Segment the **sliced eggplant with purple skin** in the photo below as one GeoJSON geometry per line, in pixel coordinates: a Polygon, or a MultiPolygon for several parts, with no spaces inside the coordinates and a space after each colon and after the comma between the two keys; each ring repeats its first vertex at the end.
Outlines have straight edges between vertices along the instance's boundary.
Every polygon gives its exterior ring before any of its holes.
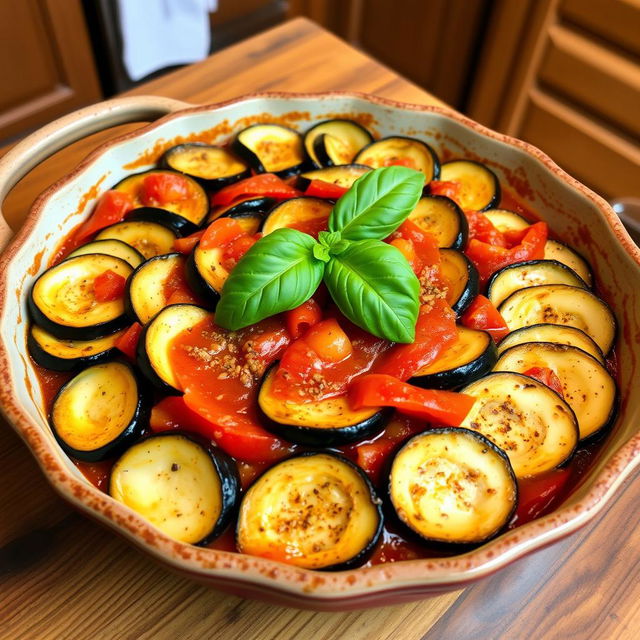
{"type": "Polygon", "coordinates": [[[531,225],[524,217],[517,213],[506,209],[490,209],[483,212],[485,216],[500,232],[511,231],[520,231],[525,229],[531,225]]]}
{"type": "Polygon", "coordinates": [[[187,219],[170,211],[161,208],[147,207],[142,207],[133,210],[127,214],[127,221],[146,221],[159,224],[165,226],[175,233],[176,237],[184,237],[192,234],[198,231],[200,227],[187,219]]]}
{"type": "Polygon", "coordinates": [[[318,168],[350,164],[361,149],[373,142],[373,136],[363,127],[354,121],[346,119],[334,119],[319,123],[310,128],[304,135],[304,147],[314,166],[318,168]]]}
{"type": "Polygon", "coordinates": [[[382,533],[383,517],[381,502],[367,477],[360,468],[345,458],[332,452],[307,452],[290,458],[271,467],[250,486],[241,502],[236,531],[236,542],[239,550],[250,555],[265,557],[308,569],[341,570],[357,567],[370,557],[382,533]]]}
{"type": "Polygon", "coordinates": [[[244,129],[237,134],[231,145],[231,150],[244,160],[258,173],[273,173],[283,178],[289,177],[301,171],[306,163],[302,138],[299,133],[290,128],[275,124],[255,124],[244,129]]]}
{"type": "Polygon", "coordinates": [[[463,252],[453,249],[440,249],[440,272],[449,286],[446,295],[447,302],[458,316],[463,314],[479,293],[479,276],[476,268],[463,252]]]}
{"type": "Polygon", "coordinates": [[[246,214],[259,214],[264,215],[272,209],[278,202],[275,198],[267,197],[251,197],[227,207],[216,210],[211,212],[206,221],[206,225],[221,217],[230,217],[243,216],[246,214]]]}
{"type": "Polygon", "coordinates": [[[351,443],[369,438],[379,433],[385,426],[393,413],[392,409],[368,408],[356,410],[351,409],[346,395],[338,396],[311,402],[295,402],[275,396],[272,392],[273,378],[278,366],[277,362],[269,367],[263,377],[258,395],[258,406],[264,428],[292,443],[318,447],[332,447],[351,443]]]}
{"type": "Polygon", "coordinates": [[[80,246],[68,255],[67,258],[88,254],[102,254],[114,256],[122,259],[129,263],[134,269],[140,265],[145,259],[141,253],[131,246],[119,240],[113,239],[106,239],[104,240],[95,240],[80,246]]]}
{"type": "Polygon", "coordinates": [[[409,215],[408,219],[436,238],[440,248],[462,249],[466,246],[468,235],[468,222],[463,212],[457,204],[449,198],[444,196],[424,196],[419,201],[416,207],[409,215]]]}
{"type": "Polygon", "coordinates": [[[125,313],[124,298],[106,301],[98,301],[95,296],[94,285],[95,278],[109,270],[127,280],[133,270],[130,264],[119,258],[102,254],[87,254],[69,258],[50,268],[40,275],[31,288],[28,299],[28,306],[32,319],[45,330],[57,338],[65,340],[93,340],[116,332],[128,325],[129,321],[125,313]]]}
{"type": "Polygon", "coordinates": [[[518,486],[515,474],[506,453],[488,439],[474,431],[462,428],[428,429],[415,436],[400,448],[393,458],[389,478],[389,495],[391,504],[401,523],[420,538],[430,542],[464,545],[484,542],[494,537],[507,526],[518,504],[518,486]]]}
{"type": "Polygon", "coordinates": [[[426,183],[438,178],[440,174],[440,163],[436,153],[429,145],[419,139],[401,136],[390,136],[374,142],[362,149],[352,162],[366,165],[375,168],[385,167],[397,164],[417,170],[424,174],[426,183]]]}
{"type": "Polygon", "coordinates": [[[50,417],[50,422],[54,436],[65,452],[73,458],[88,462],[96,462],[118,455],[139,438],[148,426],[151,398],[144,383],[140,381],[131,366],[126,363],[117,360],[94,365],[83,370],[61,387],[53,402],[50,417]]]}
{"type": "Polygon", "coordinates": [[[186,175],[196,180],[210,191],[216,190],[234,183],[251,175],[249,166],[223,147],[197,142],[177,145],[167,150],[163,155],[161,161],[162,166],[186,175]]]}
{"type": "Polygon", "coordinates": [[[284,201],[272,209],[265,219],[261,229],[262,233],[266,235],[278,229],[287,227],[298,229],[312,235],[317,235],[317,231],[326,229],[326,223],[333,208],[333,204],[326,200],[314,197],[303,196],[284,201]]]}
{"type": "Polygon", "coordinates": [[[474,161],[464,160],[455,160],[441,164],[440,179],[447,182],[454,182],[460,185],[458,200],[460,207],[464,210],[484,211],[493,207],[499,203],[501,196],[501,191],[498,179],[494,172],[483,164],[474,161]]]}
{"type": "Polygon", "coordinates": [[[232,522],[240,498],[240,480],[235,462],[225,453],[200,437],[181,431],[171,431],[152,435],[131,446],[115,463],[110,475],[109,494],[116,500],[132,509],[174,540],[196,545],[205,545],[219,536],[232,522]]]}
{"type": "Polygon", "coordinates": [[[166,225],[144,220],[126,220],[104,228],[97,235],[95,240],[117,239],[133,247],[147,259],[160,255],[172,252],[174,243],[178,236],[175,232],[166,225]]]}
{"type": "Polygon", "coordinates": [[[591,267],[585,259],[573,249],[566,245],[556,240],[547,240],[544,250],[544,258],[558,261],[564,264],[576,272],[581,279],[590,287],[593,285],[593,277],[591,267]]]}
{"type": "Polygon", "coordinates": [[[337,166],[323,168],[305,172],[300,175],[297,180],[297,187],[303,191],[307,189],[312,180],[318,180],[346,188],[351,188],[356,180],[366,173],[372,170],[371,167],[360,164],[346,164],[337,166]]]}

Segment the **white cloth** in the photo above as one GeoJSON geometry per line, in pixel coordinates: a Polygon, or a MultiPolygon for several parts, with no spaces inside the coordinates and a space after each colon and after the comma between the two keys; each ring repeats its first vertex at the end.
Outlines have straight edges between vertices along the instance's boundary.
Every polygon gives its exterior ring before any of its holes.
{"type": "Polygon", "coordinates": [[[205,58],[208,54],[211,40],[208,13],[217,10],[217,0],[118,0],[120,27],[123,43],[123,60],[125,68],[131,80],[136,81],[155,71],[170,66],[191,63],[205,58]]]}

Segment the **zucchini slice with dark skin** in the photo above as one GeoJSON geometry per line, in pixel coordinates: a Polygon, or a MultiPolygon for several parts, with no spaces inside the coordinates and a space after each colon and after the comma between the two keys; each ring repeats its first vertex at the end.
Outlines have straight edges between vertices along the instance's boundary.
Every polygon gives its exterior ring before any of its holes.
{"type": "Polygon", "coordinates": [[[258,395],[258,405],[263,426],[270,431],[292,443],[320,447],[332,447],[367,439],[379,433],[391,418],[392,409],[368,408],[356,410],[351,409],[346,395],[337,396],[317,401],[296,403],[274,396],[271,390],[273,378],[278,364],[277,361],[265,372],[258,395]]]}
{"type": "Polygon", "coordinates": [[[230,217],[243,216],[247,214],[257,214],[264,215],[278,202],[275,198],[265,197],[252,197],[235,203],[228,207],[213,211],[207,218],[206,225],[221,217],[230,217]]]}
{"type": "Polygon", "coordinates": [[[534,260],[511,264],[494,273],[488,283],[487,296],[496,308],[514,292],[528,287],[551,284],[562,284],[587,288],[586,283],[571,269],[562,263],[554,260],[534,260]]]}
{"type": "Polygon", "coordinates": [[[309,185],[312,180],[318,180],[346,188],[351,188],[356,180],[366,173],[371,171],[371,167],[360,164],[346,164],[344,165],[334,166],[305,172],[300,175],[297,180],[297,187],[304,191],[309,185]]]}
{"type": "Polygon", "coordinates": [[[199,230],[199,226],[183,217],[165,209],[149,207],[141,207],[130,212],[127,216],[127,221],[146,221],[156,223],[165,226],[175,233],[176,236],[183,237],[193,234],[199,230]]]}
{"type": "Polygon", "coordinates": [[[511,331],[527,326],[544,323],[572,326],[581,329],[591,337],[605,355],[609,352],[613,345],[616,334],[616,320],[609,306],[587,289],[561,284],[554,284],[526,288],[515,292],[500,305],[499,311],[511,331]]]}
{"type": "Polygon", "coordinates": [[[498,346],[498,356],[508,349],[517,345],[532,342],[543,342],[568,345],[581,349],[598,360],[601,364],[605,365],[605,358],[596,343],[583,331],[575,327],[542,323],[523,327],[510,333],[501,340],[498,346]]]}
{"type": "Polygon", "coordinates": [[[420,227],[425,231],[430,233],[437,239],[439,247],[444,248],[462,249],[466,245],[468,237],[468,224],[463,212],[453,200],[444,196],[425,196],[420,199],[416,207],[409,215],[408,219],[420,227]]]}
{"type": "Polygon", "coordinates": [[[544,251],[544,258],[556,260],[564,264],[570,268],[591,288],[593,281],[592,271],[587,261],[573,249],[558,241],[554,240],[547,240],[544,251]]]}
{"type": "Polygon", "coordinates": [[[578,423],[581,441],[588,438],[610,426],[615,418],[617,391],[615,382],[603,365],[590,355],[578,348],[571,346],[540,342],[532,342],[514,346],[503,353],[494,367],[494,371],[509,371],[523,373],[533,367],[546,367],[553,370],[561,382],[565,400],[575,413],[578,423]]]}
{"type": "Polygon", "coordinates": [[[113,189],[129,194],[133,199],[135,208],[144,207],[160,207],[186,219],[196,225],[200,225],[209,212],[209,200],[204,188],[195,180],[178,172],[166,170],[153,169],[128,176],[115,185],[113,189]],[[153,198],[144,198],[144,187],[146,178],[154,175],[176,176],[180,178],[180,183],[184,188],[177,193],[174,201],[157,203],[153,198]]]}
{"type": "Polygon", "coordinates": [[[518,503],[518,488],[515,475],[507,455],[492,442],[475,431],[459,428],[444,428],[428,430],[410,439],[396,454],[391,465],[389,480],[389,495],[391,503],[400,521],[413,532],[428,542],[460,544],[477,544],[495,537],[510,521],[518,503]]]}
{"type": "Polygon", "coordinates": [[[148,520],[165,534],[176,540],[196,545],[205,545],[219,536],[230,524],[236,511],[240,493],[240,481],[236,465],[231,458],[202,439],[186,432],[171,431],[150,436],[130,447],[115,463],[110,475],[109,494],[116,500],[124,504],[148,520]]]}
{"type": "Polygon", "coordinates": [[[261,230],[264,236],[278,229],[287,227],[296,229],[317,237],[318,232],[327,228],[327,222],[333,206],[329,201],[318,198],[304,196],[285,200],[274,208],[265,219],[261,230]]]}
{"type": "Polygon", "coordinates": [[[440,174],[440,164],[436,153],[429,145],[422,141],[414,138],[399,136],[390,136],[374,142],[362,149],[354,159],[354,163],[367,165],[373,168],[377,168],[394,165],[406,166],[421,172],[425,175],[425,183],[438,178],[440,174]]]}
{"type": "Polygon", "coordinates": [[[150,408],[150,396],[129,365],[118,360],[90,366],[63,385],[54,399],[50,416],[50,424],[57,441],[66,453],[76,459],[88,462],[96,462],[118,455],[139,438],[148,424],[150,408]]]}
{"type": "Polygon", "coordinates": [[[493,442],[508,455],[516,477],[521,478],[540,474],[563,465],[571,458],[579,440],[579,432],[577,420],[572,409],[559,395],[537,380],[518,373],[496,372],[475,381],[460,391],[477,399],[460,426],[480,433],[493,442]]]}
{"type": "Polygon", "coordinates": [[[458,316],[462,315],[479,293],[479,278],[477,270],[468,258],[460,251],[453,249],[440,249],[440,271],[449,286],[446,296],[447,302],[458,316]]]}
{"type": "Polygon", "coordinates": [[[235,539],[239,550],[250,555],[265,557],[309,569],[342,570],[359,566],[369,558],[381,536],[383,524],[381,502],[363,471],[345,458],[329,452],[309,452],[283,461],[272,467],[257,479],[247,491],[240,506],[235,539]]]}
{"type": "Polygon", "coordinates": [[[57,338],[72,340],[93,340],[116,332],[128,325],[129,321],[125,313],[124,298],[119,298],[103,302],[96,299],[94,289],[94,280],[106,271],[110,271],[126,279],[133,271],[132,267],[122,259],[102,254],[87,254],[67,259],[47,270],[37,278],[29,294],[28,303],[30,314],[37,324],[57,338]]]}
{"type": "Polygon", "coordinates": [[[302,139],[299,133],[290,128],[275,124],[256,124],[248,127],[239,132],[231,144],[231,150],[248,163],[258,173],[270,172],[284,178],[289,177],[301,171],[306,163],[302,139]]]}
{"type": "Polygon", "coordinates": [[[131,246],[117,239],[107,239],[103,240],[95,240],[79,247],[69,254],[66,258],[74,257],[79,255],[92,254],[98,253],[117,257],[122,259],[129,263],[134,269],[140,265],[145,259],[141,253],[131,246]]]}
{"type": "Polygon", "coordinates": [[[177,237],[176,233],[165,225],[143,220],[126,220],[105,228],[97,234],[96,240],[117,239],[133,247],[147,259],[160,255],[172,252],[174,243],[177,237]]]}
{"type": "Polygon", "coordinates": [[[61,372],[71,372],[87,366],[104,362],[114,358],[119,352],[115,346],[116,341],[124,333],[125,329],[104,337],[86,341],[74,340],[63,340],[57,338],[33,323],[28,334],[27,345],[31,356],[37,364],[48,369],[61,372]]]}
{"type": "Polygon", "coordinates": [[[201,143],[185,143],[170,148],[162,156],[161,165],[167,168],[186,175],[196,180],[206,188],[210,190],[216,190],[250,176],[250,169],[247,164],[235,156],[223,147],[201,143]]]}
{"type": "Polygon", "coordinates": [[[441,355],[432,363],[418,370],[410,381],[414,385],[425,388],[438,389],[454,389],[479,378],[491,371],[497,360],[497,347],[488,332],[457,326],[458,339],[441,355]]]}
{"type": "Polygon", "coordinates": [[[500,185],[497,176],[486,166],[477,162],[466,160],[454,160],[442,164],[439,179],[445,181],[455,182],[460,185],[459,204],[463,210],[483,211],[492,208],[500,201],[501,195],[500,185]]]}
{"type": "Polygon", "coordinates": [[[366,129],[354,121],[346,119],[335,119],[319,123],[310,128],[304,135],[304,147],[314,166],[318,168],[349,164],[362,148],[373,142],[373,137],[366,129]]]}
{"type": "Polygon", "coordinates": [[[506,209],[491,209],[484,211],[484,215],[493,225],[497,229],[502,232],[509,231],[519,231],[527,228],[531,223],[527,221],[524,217],[517,213],[506,209]]]}
{"type": "Polygon", "coordinates": [[[171,366],[170,353],[172,340],[185,330],[196,325],[210,315],[209,311],[197,306],[188,304],[175,304],[164,308],[144,327],[137,345],[137,363],[144,376],[159,390],[170,395],[180,395],[183,391],[171,366]]]}
{"type": "Polygon", "coordinates": [[[166,297],[164,291],[165,283],[172,278],[175,272],[180,269],[184,270],[186,266],[186,259],[182,254],[176,253],[158,255],[146,261],[137,268],[128,279],[125,295],[126,312],[132,320],[143,325],[147,324],[156,314],[166,306],[166,297]]]}

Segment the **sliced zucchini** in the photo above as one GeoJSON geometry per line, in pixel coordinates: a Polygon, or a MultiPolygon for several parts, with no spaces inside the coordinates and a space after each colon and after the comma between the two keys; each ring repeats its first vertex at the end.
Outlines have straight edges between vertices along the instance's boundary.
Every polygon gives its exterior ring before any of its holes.
{"type": "Polygon", "coordinates": [[[436,237],[439,247],[444,248],[462,249],[466,244],[468,236],[468,224],[463,212],[453,200],[444,196],[425,196],[420,199],[416,207],[409,216],[410,220],[429,233],[436,237]]]}
{"type": "Polygon", "coordinates": [[[590,336],[605,355],[609,352],[614,342],[616,331],[615,317],[609,307],[592,293],[583,288],[560,284],[529,287],[515,292],[500,305],[499,311],[511,331],[527,326],[544,323],[572,326],[582,330],[590,336]]]}
{"type": "Polygon", "coordinates": [[[484,211],[496,205],[500,200],[501,195],[500,186],[497,176],[486,166],[477,162],[465,160],[455,160],[442,164],[439,180],[455,182],[460,185],[459,203],[462,209],[470,209],[476,211],[484,211]]]}
{"type": "Polygon", "coordinates": [[[434,150],[427,144],[414,138],[399,136],[390,136],[371,143],[362,149],[355,158],[353,162],[375,168],[385,167],[396,164],[406,166],[422,172],[425,176],[425,183],[438,178],[440,171],[440,163],[434,150]]]}
{"type": "Polygon", "coordinates": [[[346,394],[312,402],[294,402],[274,396],[271,390],[274,375],[277,367],[276,362],[265,372],[258,395],[258,402],[263,424],[267,429],[293,443],[322,447],[338,446],[369,438],[381,431],[388,421],[392,412],[388,409],[370,408],[355,410],[350,408],[346,394]]]}
{"type": "Polygon", "coordinates": [[[372,135],[360,125],[351,120],[343,119],[335,119],[322,122],[310,128],[304,135],[304,147],[314,166],[318,168],[349,164],[360,150],[373,141],[372,135]]]}
{"type": "Polygon", "coordinates": [[[50,419],[52,430],[58,442],[65,452],[76,459],[91,462],[96,462],[119,454],[140,437],[148,422],[150,406],[150,399],[129,365],[118,360],[91,366],[79,373],[62,387],[54,399],[50,419]]]}
{"type": "Polygon", "coordinates": [[[426,388],[439,389],[453,389],[477,379],[490,372],[497,360],[497,350],[494,341],[487,332],[458,326],[457,330],[458,336],[457,341],[433,362],[418,370],[410,382],[415,385],[426,388]]]}
{"type": "Polygon", "coordinates": [[[615,382],[603,365],[590,355],[578,348],[571,346],[540,342],[533,342],[514,346],[503,353],[494,367],[495,371],[510,371],[522,373],[533,367],[546,367],[552,369],[558,377],[562,385],[564,398],[575,414],[578,422],[581,441],[589,437],[611,425],[615,415],[617,390],[615,382]]]}
{"type": "Polygon", "coordinates": [[[244,496],[240,508],[236,533],[237,546],[241,552],[283,562],[310,569],[345,569],[358,566],[367,560],[381,536],[383,523],[381,503],[369,481],[361,469],[341,456],[326,452],[309,452],[278,463],[257,479],[244,496]]]}
{"type": "Polygon", "coordinates": [[[483,212],[484,214],[489,221],[501,232],[508,231],[519,231],[525,229],[531,225],[524,217],[517,213],[506,209],[490,209],[483,212]]]}
{"type": "Polygon", "coordinates": [[[571,269],[562,263],[555,260],[532,260],[509,265],[494,273],[489,280],[487,294],[492,303],[497,307],[514,292],[527,287],[551,284],[563,284],[586,288],[585,282],[571,269]]]}
{"type": "Polygon", "coordinates": [[[67,256],[69,258],[81,255],[98,253],[112,256],[123,259],[131,265],[134,269],[144,261],[144,256],[133,247],[117,239],[108,239],[104,240],[96,240],[83,245],[76,249],[67,256]]]}
{"type": "Polygon", "coordinates": [[[101,302],[95,298],[94,284],[95,278],[109,270],[127,279],[133,271],[132,267],[122,259],[104,254],[88,254],[69,258],[49,269],[39,276],[31,289],[28,301],[30,313],[37,324],[57,338],[73,340],[92,340],[115,332],[125,327],[129,322],[125,314],[124,298],[101,302]]]}
{"type": "Polygon", "coordinates": [[[250,176],[250,170],[247,164],[235,156],[223,147],[196,142],[177,145],[167,150],[161,160],[161,164],[167,168],[187,175],[197,180],[207,188],[211,190],[216,190],[250,176]]]}
{"type": "Polygon", "coordinates": [[[256,171],[260,173],[267,172],[274,173],[282,177],[288,177],[300,171],[305,163],[304,150],[301,135],[292,129],[276,124],[254,124],[239,132],[233,141],[231,147],[236,154],[243,159],[256,171]]]}
{"type": "Polygon", "coordinates": [[[590,288],[593,283],[593,278],[591,269],[587,261],[574,250],[562,243],[554,240],[547,240],[544,251],[544,258],[556,260],[566,265],[578,274],[578,275],[590,288]]]}
{"type": "Polygon", "coordinates": [[[131,246],[143,255],[145,259],[172,252],[177,235],[166,226],[154,222],[134,220],[117,223],[103,229],[96,235],[96,240],[117,239],[131,246]]]}
{"type": "Polygon", "coordinates": [[[371,167],[359,164],[347,164],[336,166],[304,172],[299,177],[297,181],[297,187],[304,191],[312,180],[319,180],[346,188],[351,188],[356,180],[366,173],[371,171],[371,167]]]}
{"type": "Polygon", "coordinates": [[[217,538],[231,522],[239,500],[240,484],[237,468],[232,459],[219,449],[210,446],[191,435],[180,432],[165,432],[148,437],[129,448],[116,462],[111,473],[109,487],[110,495],[144,517],[165,534],[176,540],[187,543],[203,545],[217,538]]]}
{"type": "Polygon", "coordinates": [[[207,225],[220,217],[231,217],[242,216],[246,214],[255,214],[264,215],[278,202],[276,199],[268,197],[251,197],[235,203],[230,206],[214,210],[206,219],[207,225]]]}
{"type": "Polygon", "coordinates": [[[141,207],[130,212],[127,216],[127,221],[146,221],[156,223],[165,226],[175,233],[179,237],[184,237],[193,234],[199,230],[199,226],[181,216],[161,208],[145,207],[141,207]]]}
{"type": "Polygon", "coordinates": [[[274,208],[266,218],[261,230],[264,236],[278,229],[286,227],[297,229],[316,237],[319,231],[326,230],[328,218],[334,205],[329,202],[320,198],[302,196],[286,200],[274,208]]]}
{"type": "Polygon", "coordinates": [[[178,270],[185,270],[186,258],[181,254],[175,253],[156,256],[146,261],[133,272],[128,281],[125,299],[127,312],[131,319],[145,326],[158,312],[166,306],[168,296],[164,290],[166,283],[172,279],[178,270]]]}
{"type": "Polygon", "coordinates": [[[572,326],[549,324],[542,323],[523,327],[510,333],[502,339],[498,347],[498,356],[514,346],[530,342],[545,342],[573,346],[583,350],[598,360],[601,364],[605,365],[605,359],[599,347],[584,331],[572,326]]]}
{"type": "Polygon", "coordinates": [[[458,316],[462,315],[479,293],[479,278],[477,270],[468,258],[460,251],[453,249],[440,249],[440,271],[448,286],[446,297],[447,302],[458,316]]]}
{"type": "Polygon", "coordinates": [[[475,431],[458,428],[428,430],[412,438],[398,451],[393,460],[389,480],[389,492],[391,503],[401,522],[426,541],[462,544],[480,543],[494,537],[508,524],[517,506],[518,494],[517,481],[507,455],[492,442],[475,431]]]}
{"type": "Polygon", "coordinates": [[[561,465],[568,461],[575,450],[579,437],[577,420],[570,406],[552,390],[537,380],[517,373],[497,372],[484,377],[463,388],[462,392],[476,398],[476,402],[460,426],[479,432],[493,442],[507,454],[517,478],[538,475],[561,465]]]}
{"type": "Polygon", "coordinates": [[[202,223],[209,211],[209,203],[207,195],[202,186],[195,180],[185,175],[174,171],[153,169],[126,177],[112,188],[114,189],[129,194],[133,199],[136,208],[141,207],[152,207],[159,206],[197,225],[202,223]],[[177,193],[175,201],[158,203],[152,198],[145,197],[145,181],[148,177],[157,175],[178,176],[184,188],[177,193]]]}
{"type": "Polygon", "coordinates": [[[73,371],[83,367],[104,362],[113,358],[117,353],[115,346],[116,341],[124,333],[124,329],[105,337],[87,341],[58,339],[37,325],[32,325],[29,332],[27,343],[30,355],[37,364],[51,370],[64,372],[73,371]]]}
{"type": "Polygon", "coordinates": [[[187,304],[177,304],[166,307],[153,318],[144,328],[139,339],[137,349],[137,363],[144,375],[158,389],[172,395],[179,395],[183,390],[172,368],[170,356],[172,340],[182,332],[196,325],[210,315],[208,311],[198,306],[187,304]]]}

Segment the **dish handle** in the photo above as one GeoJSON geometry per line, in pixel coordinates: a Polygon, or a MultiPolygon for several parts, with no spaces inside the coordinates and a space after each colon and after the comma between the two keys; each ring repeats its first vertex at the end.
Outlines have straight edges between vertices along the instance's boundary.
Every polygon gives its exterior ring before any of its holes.
{"type": "Polygon", "coordinates": [[[104,101],[75,111],[44,126],[20,141],[0,159],[0,252],[7,245],[13,234],[2,213],[1,206],[6,196],[13,186],[38,164],[63,148],[84,137],[108,128],[131,122],[154,120],[169,113],[193,106],[178,100],[156,96],[133,96],[104,101]]]}

